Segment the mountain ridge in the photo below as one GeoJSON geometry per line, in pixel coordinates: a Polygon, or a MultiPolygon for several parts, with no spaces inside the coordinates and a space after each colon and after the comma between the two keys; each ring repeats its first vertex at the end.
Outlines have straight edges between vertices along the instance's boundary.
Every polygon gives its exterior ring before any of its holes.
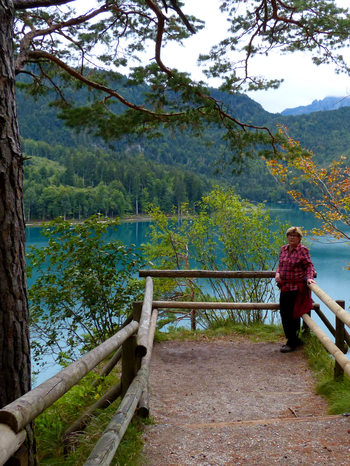
{"type": "Polygon", "coordinates": [[[281,115],[286,116],[293,116],[307,114],[315,112],[324,111],[330,111],[337,110],[341,108],[350,106],[350,100],[349,96],[345,96],[341,97],[337,96],[328,96],[321,100],[315,99],[311,104],[292,108],[287,108],[281,112],[281,115]]]}

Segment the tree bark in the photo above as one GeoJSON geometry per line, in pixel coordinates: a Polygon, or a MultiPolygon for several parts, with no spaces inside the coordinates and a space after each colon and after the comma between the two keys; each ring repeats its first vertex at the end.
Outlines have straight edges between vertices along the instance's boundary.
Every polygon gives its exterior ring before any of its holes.
{"type": "MultiPolygon", "coordinates": [[[[0,0],[0,408],[6,405],[30,390],[31,384],[30,349],[28,323],[28,309],[25,270],[25,230],[23,200],[23,161],[20,144],[17,116],[15,90],[14,53],[13,48],[13,26],[14,12],[11,0],[0,0]]],[[[30,426],[27,431],[29,442],[20,461],[23,465],[23,455],[27,464],[34,464],[32,432],[30,426]]]]}

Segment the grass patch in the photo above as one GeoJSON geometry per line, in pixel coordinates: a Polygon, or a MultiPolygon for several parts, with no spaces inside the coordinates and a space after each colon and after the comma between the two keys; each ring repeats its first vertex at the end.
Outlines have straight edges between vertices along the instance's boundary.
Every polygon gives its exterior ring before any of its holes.
{"type": "Polygon", "coordinates": [[[350,378],[345,373],[343,380],[334,380],[334,369],[335,361],[315,336],[307,335],[303,338],[306,343],[305,350],[308,360],[310,366],[314,372],[317,383],[316,389],[317,393],[325,397],[329,404],[329,414],[339,414],[350,413],[350,378]]]}
{"type": "MultiPolygon", "coordinates": [[[[92,383],[96,376],[92,373],[88,374],[84,379],[40,415],[35,421],[35,433],[37,441],[37,449],[38,463],[42,465],[55,465],[78,466],[84,464],[106,427],[117,410],[120,403],[119,398],[106,409],[98,411],[85,429],[76,435],[76,442],[65,456],[64,451],[64,434],[67,428],[94,403],[113,385],[119,381],[119,370],[115,370],[96,387],[92,387],[92,383]]],[[[152,421],[138,418],[136,415],[128,428],[118,448],[117,453],[112,463],[114,465],[123,465],[142,466],[141,454],[143,446],[142,435],[142,426],[152,421]]]]}
{"type": "MultiPolygon", "coordinates": [[[[115,413],[120,402],[117,402],[105,410],[101,411],[90,423],[84,432],[79,435],[79,447],[67,457],[63,460],[65,465],[70,466],[83,465],[99,439],[101,435],[115,413]]],[[[136,416],[135,416],[129,426],[119,446],[116,454],[111,464],[114,465],[143,466],[142,456],[143,443],[142,436],[143,426],[145,422],[136,416]]]]}
{"type": "Polygon", "coordinates": [[[254,341],[280,341],[284,336],[283,331],[281,326],[258,323],[247,326],[243,324],[239,324],[231,322],[222,323],[216,325],[209,329],[193,331],[187,328],[179,327],[169,328],[167,332],[156,331],[155,341],[159,342],[163,341],[178,340],[182,341],[189,340],[198,341],[203,340],[203,337],[215,339],[215,338],[228,337],[232,338],[240,336],[245,336],[254,341]]]}

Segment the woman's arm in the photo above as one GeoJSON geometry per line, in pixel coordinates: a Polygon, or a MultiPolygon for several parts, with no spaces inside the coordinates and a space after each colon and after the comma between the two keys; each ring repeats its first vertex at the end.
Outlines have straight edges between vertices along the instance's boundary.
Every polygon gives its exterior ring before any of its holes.
{"type": "Polygon", "coordinates": [[[309,284],[311,283],[315,283],[314,279],[315,271],[313,264],[311,260],[309,250],[305,247],[303,247],[303,262],[305,267],[306,273],[307,283],[309,284]]]}

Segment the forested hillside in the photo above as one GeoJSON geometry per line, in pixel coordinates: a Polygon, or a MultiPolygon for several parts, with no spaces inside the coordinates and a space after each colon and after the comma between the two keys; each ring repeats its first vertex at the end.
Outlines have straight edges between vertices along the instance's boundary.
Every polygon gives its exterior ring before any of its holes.
{"type": "Polygon", "coordinates": [[[174,206],[179,207],[184,201],[193,206],[211,186],[210,179],[173,166],[161,165],[145,158],[143,154],[133,155],[83,146],[68,148],[60,145],[52,146],[45,142],[29,140],[23,140],[24,151],[30,158],[26,161],[24,186],[25,192],[25,212],[27,220],[34,219],[50,219],[59,216],[70,218],[85,218],[98,212],[111,217],[127,214],[139,214],[147,211],[147,206],[151,203],[159,206],[166,211],[170,211],[174,206]]]}
{"type": "MultiPolygon", "coordinates": [[[[256,157],[248,158],[238,174],[234,171],[236,167],[231,164],[231,153],[217,128],[208,128],[203,137],[195,138],[184,129],[164,132],[161,138],[153,139],[137,136],[124,138],[109,145],[85,131],[78,133],[66,127],[57,116],[59,110],[49,105],[49,97],[41,96],[35,101],[18,89],[18,107],[20,127],[25,155],[29,157],[25,165],[25,207],[26,219],[48,219],[61,215],[71,218],[80,218],[99,212],[109,216],[145,213],[150,202],[168,211],[184,202],[194,206],[201,196],[216,183],[234,186],[240,195],[253,201],[290,202],[289,198],[268,172],[263,161],[256,157]]],[[[274,132],[278,123],[288,127],[290,135],[312,150],[321,164],[340,155],[350,154],[350,108],[346,107],[330,112],[319,112],[297,116],[286,116],[268,113],[258,104],[244,95],[229,95],[212,89],[213,96],[222,101],[227,108],[234,109],[234,114],[243,121],[249,121],[256,125],[266,125],[274,132]]],[[[76,101],[85,102],[84,90],[77,92],[76,101]]],[[[130,91],[137,97],[144,89],[133,87],[130,91]]]]}

